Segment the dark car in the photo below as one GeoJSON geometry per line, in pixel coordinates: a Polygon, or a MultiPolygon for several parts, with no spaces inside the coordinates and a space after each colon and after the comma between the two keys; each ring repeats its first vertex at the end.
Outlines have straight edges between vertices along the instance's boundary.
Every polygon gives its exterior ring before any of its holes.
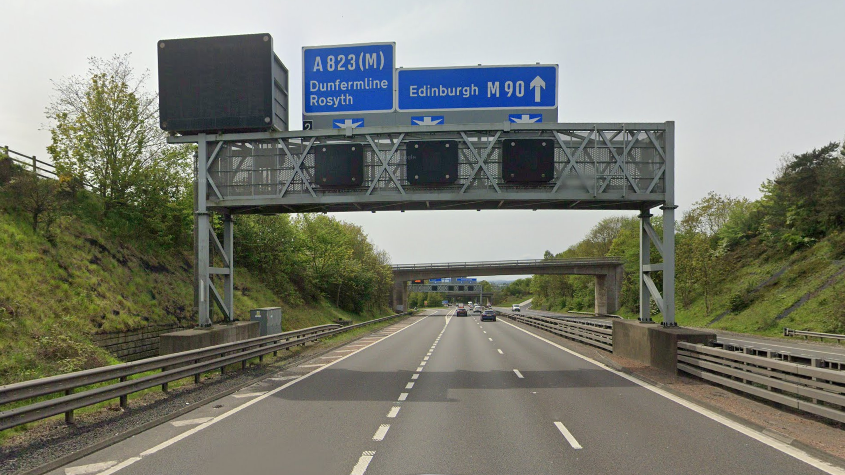
{"type": "Polygon", "coordinates": [[[467,316],[467,309],[463,307],[459,307],[456,312],[456,316],[467,316]]]}
{"type": "Polygon", "coordinates": [[[481,321],[496,321],[496,312],[493,310],[485,310],[481,315],[481,321]]]}

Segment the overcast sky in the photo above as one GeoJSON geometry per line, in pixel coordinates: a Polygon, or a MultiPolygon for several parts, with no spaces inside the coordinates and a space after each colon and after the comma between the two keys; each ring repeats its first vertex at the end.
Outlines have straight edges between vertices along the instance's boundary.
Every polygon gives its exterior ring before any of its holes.
{"type": "MultiPolygon", "coordinates": [[[[710,190],[734,196],[759,197],[758,185],[772,175],[782,155],[807,151],[845,137],[845,1],[688,1],[376,1],[221,1],[1,0],[3,40],[0,44],[0,145],[48,159],[44,112],[52,93],[52,80],[87,72],[87,57],[131,53],[134,68],[150,72],[149,90],[156,88],[156,42],[160,39],[268,32],[273,36],[275,52],[291,71],[291,128],[301,128],[301,47],[369,42],[396,42],[397,66],[411,67],[543,63],[559,64],[559,122],[676,122],[676,196],[681,213],[710,190]]],[[[540,258],[545,250],[560,252],[581,239],[607,213],[580,211],[442,211],[424,212],[345,213],[338,217],[360,224],[378,246],[387,250],[395,263],[540,258]]]]}

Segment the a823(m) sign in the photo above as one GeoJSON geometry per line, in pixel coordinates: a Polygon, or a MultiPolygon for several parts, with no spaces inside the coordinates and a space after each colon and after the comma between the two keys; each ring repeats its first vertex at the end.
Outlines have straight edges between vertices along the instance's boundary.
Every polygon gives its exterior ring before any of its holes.
{"type": "Polygon", "coordinates": [[[308,47],[303,48],[303,110],[305,114],[333,114],[345,112],[377,112],[394,110],[394,85],[395,43],[373,43],[352,45],[308,47]]]}

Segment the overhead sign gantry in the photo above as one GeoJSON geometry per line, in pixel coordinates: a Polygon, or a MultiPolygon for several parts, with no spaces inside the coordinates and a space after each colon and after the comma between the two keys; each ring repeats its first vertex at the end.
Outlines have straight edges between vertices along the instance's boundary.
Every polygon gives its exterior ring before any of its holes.
{"type": "Polygon", "coordinates": [[[304,48],[304,67],[321,68],[318,75],[304,73],[304,116],[312,130],[288,131],[286,68],[272,53],[272,38],[261,35],[159,41],[159,54],[162,128],[171,132],[170,143],[198,143],[197,174],[197,293],[200,325],[210,325],[210,301],[216,302],[226,318],[232,318],[233,264],[231,215],[237,213],[280,213],[409,210],[502,209],[578,209],[639,210],[641,219],[640,320],[650,320],[650,299],[656,301],[668,326],[674,322],[674,123],[557,123],[557,67],[544,65],[479,69],[446,74],[438,81],[435,69],[426,76],[408,72],[421,86],[470,87],[488,94],[513,92],[517,102],[488,102],[497,107],[455,108],[459,98],[423,103],[441,109],[406,111],[384,105],[394,63],[392,43],[304,48]],[[318,95],[313,107],[307,94],[329,92],[329,83],[352,98],[332,100],[330,108],[344,109],[336,115],[329,110],[328,95],[318,95]],[[663,213],[663,239],[650,224],[651,209],[659,206],[663,213]],[[222,241],[210,229],[210,212],[223,215],[222,241]],[[652,243],[663,257],[663,263],[651,263],[650,253],[652,243]],[[251,108],[238,102],[243,96],[256,99],[251,108]],[[662,273],[662,293],[651,276],[662,273]],[[272,91],[251,88],[273,83],[272,91]],[[321,73],[337,73],[343,65],[343,78],[321,73]],[[218,291],[217,279],[223,279],[223,292],[218,291]],[[520,108],[537,100],[538,107],[520,108]],[[461,84],[451,74],[469,81],[461,84]],[[262,81],[243,81],[264,76],[262,81]]]}

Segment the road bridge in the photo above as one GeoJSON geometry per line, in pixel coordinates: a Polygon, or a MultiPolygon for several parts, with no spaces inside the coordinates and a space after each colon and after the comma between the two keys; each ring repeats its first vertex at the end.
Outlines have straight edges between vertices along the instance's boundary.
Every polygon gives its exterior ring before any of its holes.
{"type": "Polygon", "coordinates": [[[549,259],[464,262],[393,265],[394,283],[393,300],[395,309],[406,309],[409,290],[408,282],[419,279],[444,278],[454,278],[468,276],[510,275],[595,275],[595,313],[600,314],[612,313],[618,310],[620,305],[620,297],[623,275],[623,262],[621,258],[606,257],[602,258],[549,259]]]}

